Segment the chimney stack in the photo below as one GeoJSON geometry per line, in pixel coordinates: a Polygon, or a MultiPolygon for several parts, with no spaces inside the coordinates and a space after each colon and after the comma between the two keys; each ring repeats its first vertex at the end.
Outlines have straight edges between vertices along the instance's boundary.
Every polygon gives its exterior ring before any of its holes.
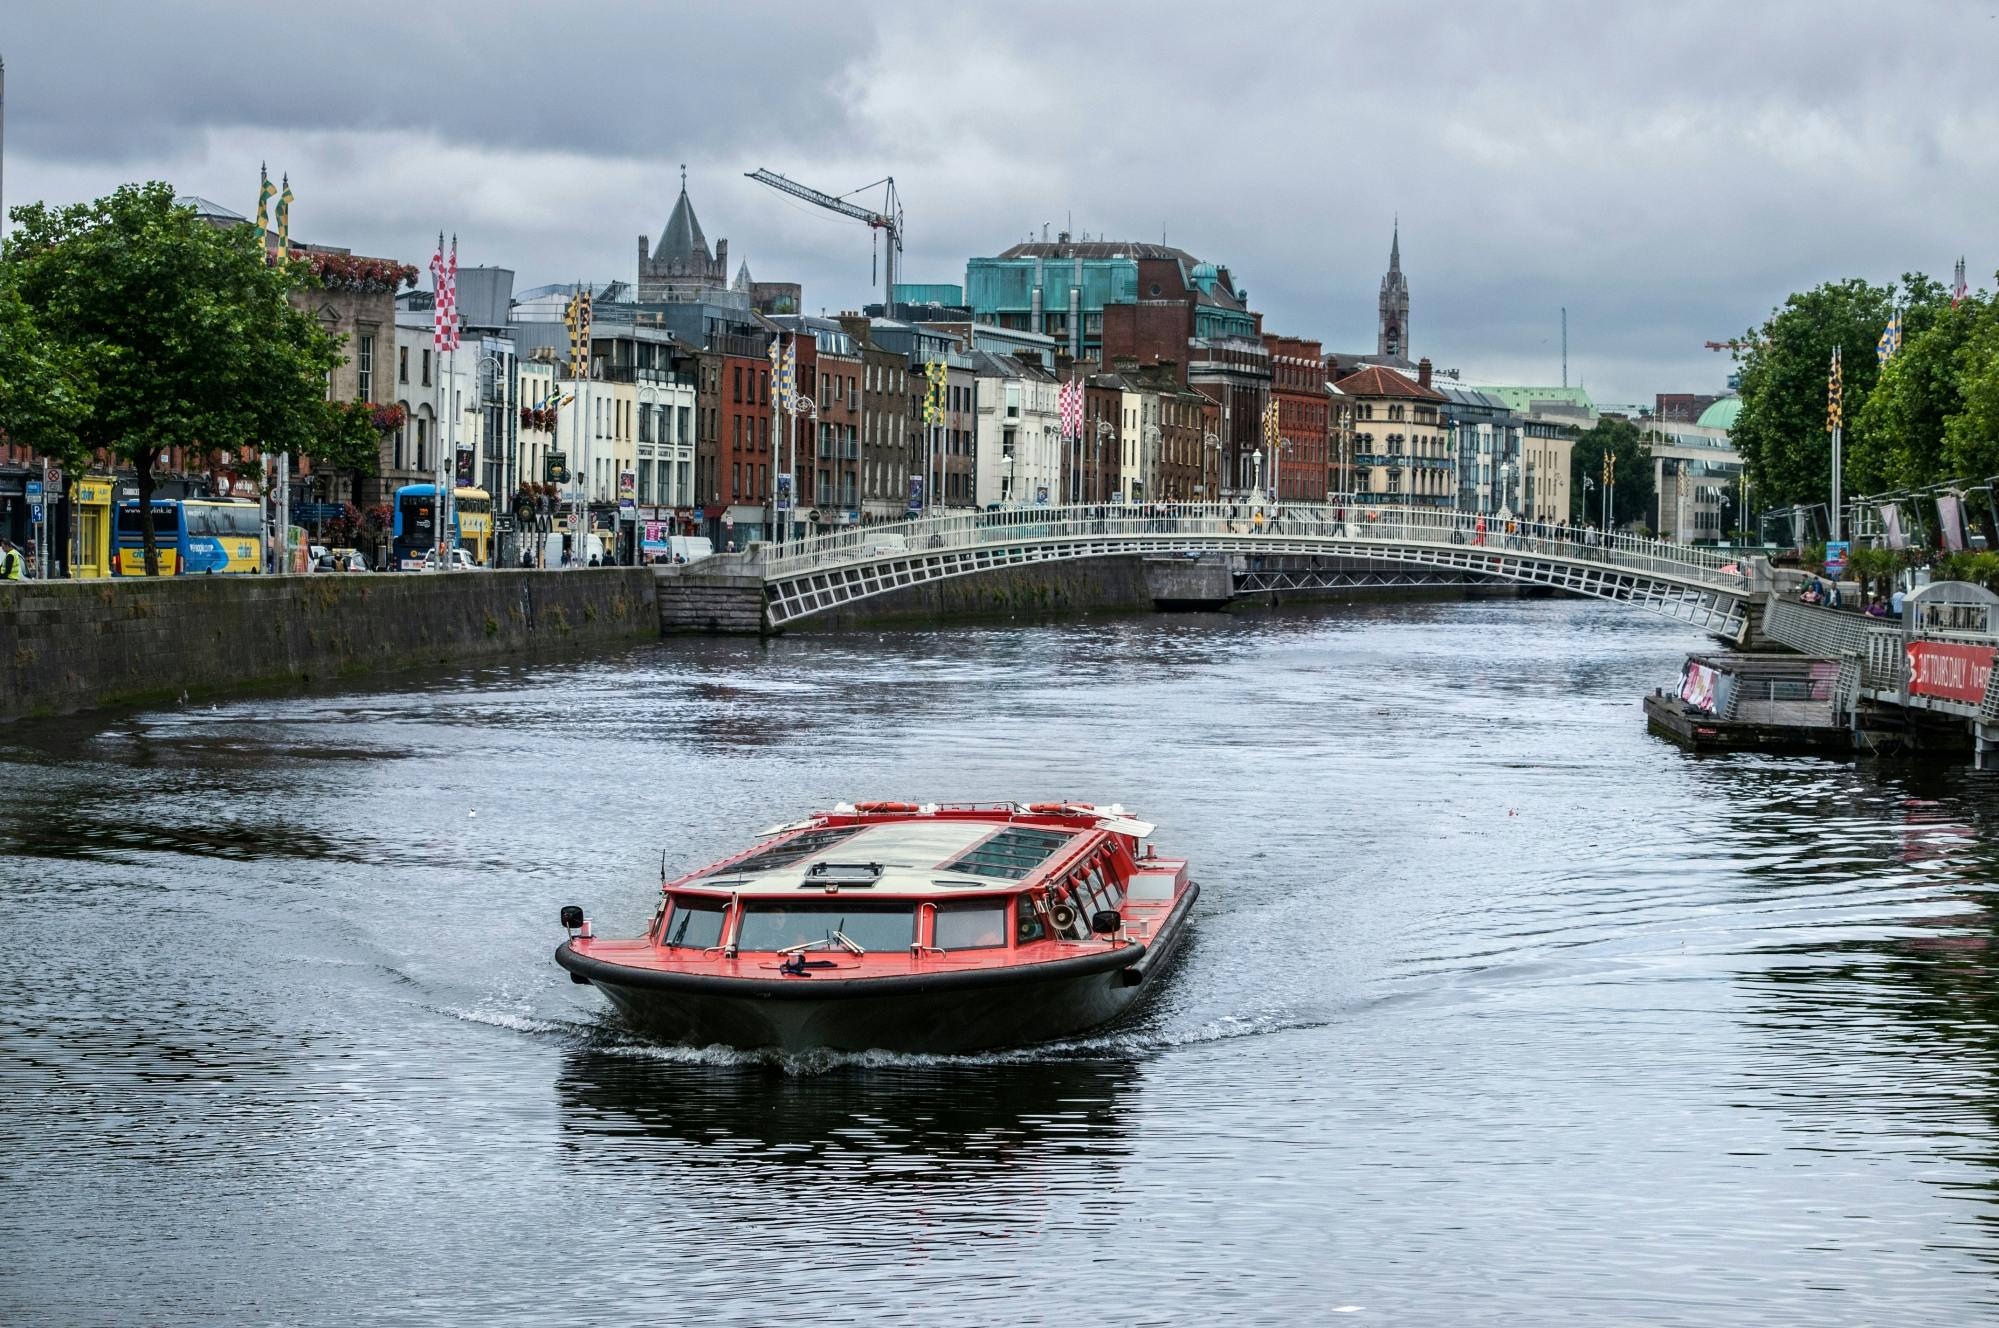
{"type": "Polygon", "coordinates": [[[1433,369],[1432,362],[1427,356],[1418,361],[1418,381],[1420,386],[1426,389],[1430,388],[1432,384],[1433,369]]]}

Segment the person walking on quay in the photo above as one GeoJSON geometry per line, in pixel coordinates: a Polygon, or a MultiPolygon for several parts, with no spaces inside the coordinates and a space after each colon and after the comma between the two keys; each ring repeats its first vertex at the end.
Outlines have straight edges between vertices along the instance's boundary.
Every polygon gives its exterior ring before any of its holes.
{"type": "Polygon", "coordinates": [[[20,550],[11,540],[0,539],[0,580],[9,581],[19,581],[23,579],[25,567],[25,561],[20,550]]]}

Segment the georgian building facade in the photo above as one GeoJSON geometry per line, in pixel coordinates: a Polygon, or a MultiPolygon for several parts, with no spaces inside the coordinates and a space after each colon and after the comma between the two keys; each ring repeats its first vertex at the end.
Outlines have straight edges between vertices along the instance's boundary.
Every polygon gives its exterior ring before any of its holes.
{"type": "Polygon", "coordinates": [[[1351,403],[1355,420],[1355,496],[1357,501],[1448,507],[1454,504],[1457,489],[1455,452],[1442,420],[1443,395],[1432,387],[1428,360],[1421,363],[1415,380],[1389,367],[1371,366],[1339,380],[1336,386],[1351,403]]]}

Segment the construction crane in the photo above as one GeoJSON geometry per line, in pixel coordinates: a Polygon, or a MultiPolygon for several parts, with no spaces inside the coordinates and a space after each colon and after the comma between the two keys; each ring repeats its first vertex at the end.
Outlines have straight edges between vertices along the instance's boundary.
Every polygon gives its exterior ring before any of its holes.
{"type": "Polygon", "coordinates": [[[1724,351],[1737,352],[1755,348],[1768,344],[1761,340],[1738,339],[1721,341],[1709,340],[1703,343],[1706,349],[1712,351],[1724,351]]]}
{"type": "MultiPolygon", "coordinates": [[[[886,232],[886,250],[883,276],[885,302],[892,302],[896,274],[903,243],[903,215],[893,176],[849,192],[857,193],[885,185],[882,208],[879,212],[849,201],[847,197],[827,194],[799,183],[775,172],[761,168],[747,173],[746,177],[834,213],[865,223],[877,232],[886,232]]],[[[871,286],[875,275],[871,260],[871,286]]]]}

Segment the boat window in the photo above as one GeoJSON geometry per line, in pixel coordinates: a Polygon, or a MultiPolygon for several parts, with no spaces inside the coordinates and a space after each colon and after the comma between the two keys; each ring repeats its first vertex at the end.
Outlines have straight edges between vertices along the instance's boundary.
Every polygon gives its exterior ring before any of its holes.
{"type": "Polygon", "coordinates": [[[816,829],[803,831],[717,870],[717,874],[733,876],[771,871],[792,865],[816,854],[856,834],[861,827],[849,826],[816,829]]]}
{"type": "Polygon", "coordinates": [[[1006,924],[1006,903],[1004,899],[989,898],[941,903],[935,909],[933,944],[940,949],[951,950],[1002,948],[1007,945],[1006,924]]]}
{"type": "Polygon", "coordinates": [[[944,869],[993,878],[1016,880],[1026,877],[1073,837],[1072,832],[1058,832],[1010,827],[998,832],[960,857],[944,865],[944,869]]]}
{"type": "Polygon", "coordinates": [[[1122,894],[1109,857],[1105,856],[1098,859],[1090,874],[1101,902],[1097,908],[1104,910],[1116,910],[1120,907],[1122,894]]]}
{"type": "Polygon", "coordinates": [[[774,951],[809,942],[830,941],[836,929],[868,951],[906,949],[915,941],[914,906],[908,903],[800,902],[747,902],[737,944],[743,951],[774,951]]]}
{"type": "Polygon", "coordinates": [[[676,895],[661,936],[661,945],[671,948],[706,949],[720,944],[726,906],[724,901],[676,895]]]}

